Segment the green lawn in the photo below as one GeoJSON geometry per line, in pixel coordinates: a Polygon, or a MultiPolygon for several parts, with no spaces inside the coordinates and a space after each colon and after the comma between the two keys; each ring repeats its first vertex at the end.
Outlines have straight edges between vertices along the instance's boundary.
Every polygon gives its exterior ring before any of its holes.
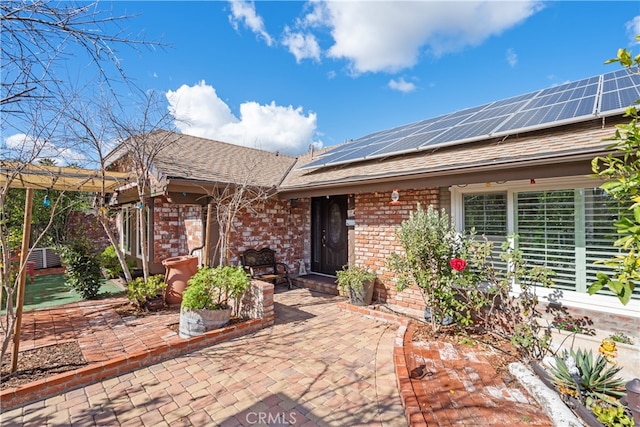
{"type": "MultiPolygon", "coordinates": [[[[30,310],[38,308],[57,306],[83,300],[78,293],[65,286],[65,280],[62,274],[42,276],[35,277],[34,284],[27,278],[25,293],[25,299],[24,310],[30,310]]],[[[102,298],[122,294],[124,293],[121,287],[117,284],[110,280],[102,280],[102,284],[99,293],[98,298],[102,298]]]]}

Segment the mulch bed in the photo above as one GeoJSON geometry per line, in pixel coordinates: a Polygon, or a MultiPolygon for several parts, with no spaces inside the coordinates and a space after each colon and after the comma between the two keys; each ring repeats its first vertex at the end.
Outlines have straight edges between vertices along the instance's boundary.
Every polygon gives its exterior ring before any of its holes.
{"type": "Polygon", "coordinates": [[[11,363],[9,359],[3,364],[0,373],[0,390],[3,390],[39,380],[57,374],[82,367],[87,365],[80,348],[75,340],[65,343],[57,344],[19,352],[17,371],[11,375],[11,363]]]}

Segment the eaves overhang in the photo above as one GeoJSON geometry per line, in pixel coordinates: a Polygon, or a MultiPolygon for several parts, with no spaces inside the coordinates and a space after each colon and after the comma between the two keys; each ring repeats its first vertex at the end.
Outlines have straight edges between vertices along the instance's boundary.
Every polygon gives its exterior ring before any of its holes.
{"type": "Polygon", "coordinates": [[[476,163],[472,162],[461,164],[419,169],[400,173],[392,172],[364,175],[355,175],[292,186],[281,187],[277,195],[282,199],[377,191],[457,185],[486,182],[489,177],[493,181],[579,175],[587,175],[591,173],[591,161],[594,157],[610,154],[605,145],[579,151],[568,150],[561,155],[557,153],[532,157],[512,157],[489,162],[476,163]]]}

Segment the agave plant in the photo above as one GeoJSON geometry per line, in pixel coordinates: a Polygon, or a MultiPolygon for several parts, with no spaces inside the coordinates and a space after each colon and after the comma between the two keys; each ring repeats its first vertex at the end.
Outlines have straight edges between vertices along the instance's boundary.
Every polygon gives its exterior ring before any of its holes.
{"type": "Polygon", "coordinates": [[[564,350],[562,356],[555,356],[555,365],[550,368],[554,383],[560,390],[573,390],[578,396],[598,398],[607,401],[623,397],[626,392],[624,380],[615,375],[623,368],[616,365],[609,366],[604,356],[598,354],[595,359],[592,352],[579,349],[575,352],[572,348],[570,351],[564,350]]]}

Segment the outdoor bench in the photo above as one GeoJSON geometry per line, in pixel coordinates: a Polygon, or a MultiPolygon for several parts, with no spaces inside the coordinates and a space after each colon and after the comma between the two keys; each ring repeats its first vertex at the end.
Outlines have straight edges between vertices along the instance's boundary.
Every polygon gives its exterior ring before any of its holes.
{"type": "Polygon", "coordinates": [[[289,275],[288,268],[284,263],[276,262],[275,257],[275,251],[267,247],[258,250],[254,249],[249,249],[244,252],[241,257],[243,266],[251,276],[253,278],[271,282],[275,285],[282,281],[286,280],[290,289],[293,287],[289,275]]]}

